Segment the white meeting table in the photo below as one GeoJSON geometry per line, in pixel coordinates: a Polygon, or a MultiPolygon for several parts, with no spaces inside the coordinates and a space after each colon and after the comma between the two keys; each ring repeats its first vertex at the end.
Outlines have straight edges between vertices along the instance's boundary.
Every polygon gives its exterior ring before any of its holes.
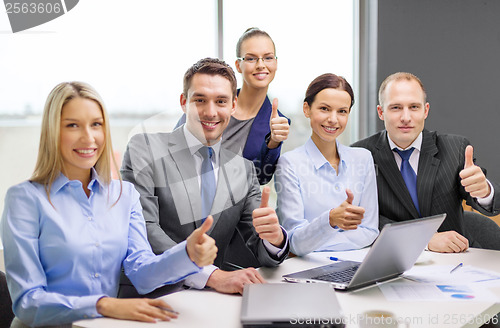
{"type": "MultiPolygon", "coordinates": [[[[402,318],[408,322],[410,327],[479,327],[500,311],[500,285],[489,288],[497,297],[497,302],[470,301],[438,302],[407,301],[397,302],[387,300],[376,285],[348,292],[340,292],[336,293],[346,319],[346,328],[358,327],[359,316],[366,311],[375,310],[392,312],[397,318],[402,318]]],[[[201,327],[216,328],[241,328],[240,318],[241,296],[221,294],[210,290],[185,290],[161,297],[180,314],[178,318],[169,322],[159,322],[153,325],[145,323],[104,318],[82,320],[74,323],[72,327],[91,328],[113,328],[170,327],[197,328],[201,327]]],[[[327,252],[315,253],[302,257],[296,257],[285,260],[278,268],[260,268],[258,272],[270,283],[283,282],[281,275],[306,269],[325,264],[332,263],[327,257],[333,256],[345,259],[360,260],[366,254],[367,249],[345,252],[327,252]]],[[[425,251],[426,262],[418,265],[456,265],[460,263],[500,273],[500,251],[495,251],[470,248],[467,252],[456,254],[443,254],[425,251]]]]}

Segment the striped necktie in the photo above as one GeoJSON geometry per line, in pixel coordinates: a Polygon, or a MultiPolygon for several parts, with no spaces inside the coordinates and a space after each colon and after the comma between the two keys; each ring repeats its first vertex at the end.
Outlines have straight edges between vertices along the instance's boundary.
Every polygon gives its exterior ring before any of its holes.
{"type": "Polygon", "coordinates": [[[201,187],[202,213],[202,220],[203,222],[210,213],[215,195],[216,187],[215,176],[212,163],[213,148],[205,146],[200,148],[199,153],[202,155],[203,159],[201,167],[201,187]]]}
{"type": "Polygon", "coordinates": [[[394,149],[398,154],[401,157],[402,161],[400,170],[403,178],[414,204],[420,216],[417,192],[417,178],[416,174],[410,164],[409,159],[415,148],[413,146],[412,148],[402,151],[394,147],[394,149]]]}

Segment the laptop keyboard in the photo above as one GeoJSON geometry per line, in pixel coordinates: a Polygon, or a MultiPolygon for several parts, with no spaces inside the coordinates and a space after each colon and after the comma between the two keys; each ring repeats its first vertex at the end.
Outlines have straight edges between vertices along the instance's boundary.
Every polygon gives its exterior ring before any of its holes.
{"type": "Polygon", "coordinates": [[[312,277],[312,279],[321,280],[331,282],[349,283],[359,267],[359,265],[355,265],[344,270],[330,273],[323,274],[315,277],[312,277]]]}

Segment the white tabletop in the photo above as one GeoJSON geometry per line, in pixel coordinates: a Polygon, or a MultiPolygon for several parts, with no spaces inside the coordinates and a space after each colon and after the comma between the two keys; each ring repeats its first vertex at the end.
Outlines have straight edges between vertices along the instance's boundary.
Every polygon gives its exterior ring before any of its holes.
{"type": "MultiPolygon", "coordinates": [[[[388,301],[377,286],[371,286],[349,292],[337,292],[337,296],[347,321],[347,327],[358,327],[359,316],[366,311],[373,310],[388,311],[410,323],[409,327],[478,327],[500,311],[500,301],[490,302],[469,301],[465,302],[396,302],[388,301]]],[[[242,296],[221,294],[210,290],[186,290],[161,297],[169,304],[180,313],[179,318],[170,322],[158,322],[154,327],[241,327],[239,319],[242,296]]],[[[267,282],[282,282],[281,275],[321,265],[331,263],[327,256],[331,255],[345,259],[361,260],[368,250],[363,250],[344,252],[315,253],[302,257],[297,257],[289,259],[276,268],[263,268],[258,269],[267,282]]],[[[493,271],[500,272],[500,252],[470,248],[466,253],[452,254],[445,254],[426,252],[427,261],[421,265],[434,265],[439,264],[454,265],[461,263],[493,271]]],[[[125,321],[106,318],[84,320],[74,323],[74,327],[96,328],[101,327],[111,328],[116,327],[151,327],[151,324],[129,321],[125,321]]],[[[489,289],[500,299],[500,287],[493,287],[489,289]]]]}

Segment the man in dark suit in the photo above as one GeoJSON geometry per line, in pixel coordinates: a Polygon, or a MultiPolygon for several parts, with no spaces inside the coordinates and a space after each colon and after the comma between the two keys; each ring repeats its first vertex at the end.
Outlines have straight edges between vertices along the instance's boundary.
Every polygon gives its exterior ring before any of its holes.
{"type": "Polygon", "coordinates": [[[267,206],[269,187],[264,188],[262,198],[253,163],[221,147],[221,137],[236,107],[236,80],[233,70],[225,63],[217,59],[204,58],[188,69],[184,77],[184,88],[180,100],[181,106],[186,115],[186,123],[170,133],[138,134],[131,139],[125,154],[121,171],[125,180],[132,182],[140,193],[148,234],[148,239],[155,253],[160,253],[182,241],[211,213],[214,220],[212,227],[207,233],[217,242],[218,254],[213,266],[204,267],[202,272],[186,279],[185,285],[196,288],[211,287],[218,291],[226,293],[242,293],[244,284],[265,282],[260,274],[252,268],[226,272],[220,268],[232,266],[224,260],[231,239],[237,236],[245,240],[249,253],[263,266],[276,266],[284,260],[288,253],[288,244],[286,234],[279,224],[274,209],[267,206]]]}
{"type": "Polygon", "coordinates": [[[472,147],[466,138],[454,135],[444,135],[424,129],[424,124],[430,108],[422,82],[413,74],[400,72],[391,75],[384,80],[379,90],[379,104],[377,108],[379,118],[384,121],[385,130],[352,145],[356,147],[363,147],[371,151],[376,165],[380,216],[379,224],[381,229],[386,223],[408,220],[447,212],[447,217],[438,231],[429,242],[428,249],[438,252],[463,252],[470,246],[480,247],[480,243],[473,241],[464,229],[462,200],[485,215],[496,215],[500,213],[499,186],[487,180],[481,168],[474,164],[472,147]]]}

